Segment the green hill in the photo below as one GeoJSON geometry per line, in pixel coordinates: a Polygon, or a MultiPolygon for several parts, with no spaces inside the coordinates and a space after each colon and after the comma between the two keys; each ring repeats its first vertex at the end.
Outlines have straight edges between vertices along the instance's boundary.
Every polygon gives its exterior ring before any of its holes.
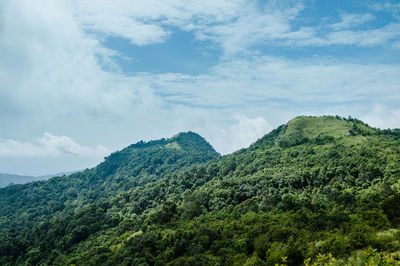
{"type": "MultiPolygon", "coordinates": [[[[195,163],[200,163],[220,156],[203,138],[191,132],[177,134],[174,138],[147,142],[142,141],[110,155],[97,167],[67,176],[55,177],[47,181],[34,182],[22,185],[13,185],[0,190],[0,247],[1,265],[7,262],[11,263],[17,259],[24,260],[41,241],[45,240],[48,248],[58,247],[58,241],[64,245],[73,244],[74,240],[67,239],[67,235],[73,231],[79,235],[79,226],[67,224],[80,211],[85,213],[82,222],[92,223],[99,219],[102,225],[90,225],[86,234],[91,234],[101,229],[119,223],[118,218],[108,216],[109,205],[108,200],[123,192],[129,191],[134,193],[135,189],[177,170],[182,170],[195,163]],[[46,235],[38,235],[37,226],[53,222],[62,227],[46,235]],[[90,211],[93,213],[86,213],[85,209],[90,211]],[[102,213],[95,213],[101,209],[102,213]]],[[[139,212],[147,207],[140,202],[135,208],[139,212]]],[[[81,240],[82,236],[76,236],[81,240]]]]}
{"type": "MultiPolygon", "coordinates": [[[[364,136],[377,133],[378,131],[361,122],[356,120],[350,121],[341,119],[337,117],[327,116],[322,117],[298,117],[288,122],[278,139],[282,147],[283,146],[289,146],[303,143],[309,141],[313,141],[318,144],[336,139],[343,139],[343,137],[354,135],[360,135],[364,136]]],[[[354,138],[347,138],[347,140],[354,141],[354,138]]]]}
{"type": "Polygon", "coordinates": [[[13,186],[0,190],[0,264],[103,265],[269,265],[281,264],[298,265],[304,264],[327,265],[397,265],[400,261],[400,130],[375,130],[357,119],[326,116],[321,117],[298,117],[272,131],[246,149],[221,157],[199,136],[193,133],[180,134],[169,139],[145,143],[140,142],[110,156],[99,166],[68,178],[61,177],[22,186],[13,186]]]}

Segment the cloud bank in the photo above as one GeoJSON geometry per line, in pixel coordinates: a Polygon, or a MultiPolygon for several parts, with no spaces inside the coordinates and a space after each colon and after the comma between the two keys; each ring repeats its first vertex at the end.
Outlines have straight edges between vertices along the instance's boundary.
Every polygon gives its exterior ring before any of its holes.
{"type": "Polygon", "coordinates": [[[93,147],[81,146],[70,138],[66,136],[55,136],[46,132],[43,136],[33,143],[25,142],[20,142],[10,139],[0,141],[0,156],[10,156],[33,157],[57,157],[63,155],[69,155],[87,157],[91,157],[104,156],[110,153],[108,149],[100,145],[93,147]]]}

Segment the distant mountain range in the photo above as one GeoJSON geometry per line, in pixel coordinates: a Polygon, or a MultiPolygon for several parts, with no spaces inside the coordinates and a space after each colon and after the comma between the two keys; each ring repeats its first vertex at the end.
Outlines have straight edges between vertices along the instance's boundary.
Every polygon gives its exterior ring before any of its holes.
{"type": "Polygon", "coordinates": [[[30,182],[44,180],[46,180],[52,177],[58,176],[69,175],[77,172],[79,171],[72,171],[68,172],[59,172],[59,173],[40,176],[32,176],[20,175],[4,173],[0,173],[0,188],[1,188],[14,184],[24,184],[30,182]]]}

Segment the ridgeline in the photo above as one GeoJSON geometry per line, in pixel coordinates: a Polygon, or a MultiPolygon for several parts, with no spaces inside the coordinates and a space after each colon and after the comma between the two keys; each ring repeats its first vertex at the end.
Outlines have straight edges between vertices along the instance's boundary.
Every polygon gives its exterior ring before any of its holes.
{"type": "Polygon", "coordinates": [[[272,131],[247,148],[222,157],[200,136],[191,132],[179,134],[169,139],[138,143],[110,155],[97,167],[67,176],[21,185],[15,185],[0,189],[0,265],[82,265],[302,265],[341,265],[359,263],[370,265],[394,265],[400,262],[400,130],[376,130],[358,119],[324,116],[320,117],[298,117],[272,131]]]}

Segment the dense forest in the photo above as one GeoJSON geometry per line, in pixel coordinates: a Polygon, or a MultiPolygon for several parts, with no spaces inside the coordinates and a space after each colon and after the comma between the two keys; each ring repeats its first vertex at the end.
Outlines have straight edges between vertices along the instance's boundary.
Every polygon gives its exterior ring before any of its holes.
{"type": "Polygon", "coordinates": [[[200,136],[191,132],[178,134],[172,138],[134,144],[109,156],[97,167],[67,176],[55,177],[49,180],[0,188],[0,265],[248,265],[400,265],[400,130],[383,130],[372,128],[358,119],[325,116],[320,117],[298,117],[272,131],[247,148],[222,157],[200,136]]]}

